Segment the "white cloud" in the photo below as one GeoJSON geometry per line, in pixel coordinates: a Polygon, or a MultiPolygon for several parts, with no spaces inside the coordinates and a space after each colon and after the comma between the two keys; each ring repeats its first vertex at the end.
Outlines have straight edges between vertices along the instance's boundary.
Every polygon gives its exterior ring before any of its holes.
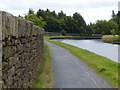
{"type": "Polygon", "coordinates": [[[37,11],[39,8],[44,9],[49,8],[51,10],[55,10],[56,12],[60,12],[58,11],[63,10],[67,15],[71,15],[76,12],[78,12],[83,16],[87,23],[91,22],[90,21],[94,22],[98,19],[106,19],[106,20],[110,19],[111,14],[112,10],[116,10],[115,11],[117,14],[118,6],[118,0],[0,0],[0,10],[4,10],[9,12],[15,15],[23,15],[27,12],[29,8],[33,8],[33,10],[37,11]]]}

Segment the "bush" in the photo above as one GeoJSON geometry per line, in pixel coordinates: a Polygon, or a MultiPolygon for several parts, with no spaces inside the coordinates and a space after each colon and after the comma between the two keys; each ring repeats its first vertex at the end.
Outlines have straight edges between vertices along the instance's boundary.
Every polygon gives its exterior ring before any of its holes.
{"type": "Polygon", "coordinates": [[[102,40],[105,42],[111,42],[109,43],[114,42],[120,42],[120,36],[118,35],[104,35],[103,37],[102,35],[102,40]]]}

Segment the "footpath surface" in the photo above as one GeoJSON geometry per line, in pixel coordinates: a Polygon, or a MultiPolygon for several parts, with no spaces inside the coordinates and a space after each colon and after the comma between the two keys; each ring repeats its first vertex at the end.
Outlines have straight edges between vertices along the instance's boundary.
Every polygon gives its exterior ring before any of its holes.
{"type": "Polygon", "coordinates": [[[52,60],[52,64],[53,80],[54,82],[53,87],[56,88],[112,88],[112,87],[103,77],[99,75],[93,70],[84,63],[77,58],[73,55],[67,50],[63,48],[49,42],[44,42],[49,45],[52,60]]]}

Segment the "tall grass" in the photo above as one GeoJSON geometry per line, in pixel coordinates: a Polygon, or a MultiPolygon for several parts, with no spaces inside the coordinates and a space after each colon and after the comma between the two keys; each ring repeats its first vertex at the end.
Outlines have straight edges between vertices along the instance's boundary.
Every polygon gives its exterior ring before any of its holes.
{"type": "Polygon", "coordinates": [[[102,35],[102,40],[105,42],[110,42],[108,43],[115,42],[120,42],[120,36],[118,35],[104,35],[103,37],[102,35]]]}
{"type": "Polygon", "coordinates": [[[51,70],[51,59],[49,49],[47,45],[45,43],[44,47],[44,51],[42,55],[42,60],[41,58],[39,69],[38,67],[38,72],[37,72],[35,81],[33,85],[33,88],[51,88],[51,85],[50,87],[52,80],[51,81],[52,76],[51,73],[52,75],[51,70]]]}

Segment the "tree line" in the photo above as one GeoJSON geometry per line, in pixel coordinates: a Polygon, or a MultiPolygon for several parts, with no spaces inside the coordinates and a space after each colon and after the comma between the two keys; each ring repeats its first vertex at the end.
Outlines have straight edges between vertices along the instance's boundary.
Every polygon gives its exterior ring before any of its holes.
{"type": "Polygon", "coordinates": [[[107,21],[105,20],[97,20],[96,23],[91,23],[88,25],[89,29],[93,34],[98,34],[107,35],[114,34],[112,35],[119,34],[120,34],[120,12],[117,13],[119,14],[115,14],[113,10],[112,12],[111,19],[107,21]]]}
{"type": "Polygon", "coordinates": [[[40,9],[35,13],[32,9],[29,9],[28,13],[24,16],[25,19],[31,21],[36,25],[44,28],[46,30],[44,31],[51,32],[58,32],[64,34],[69,33],[86,34],[100,34],[104,35],[113,34],[120,34],[120,20],[119,15],[120,17],[120,12],[117,13],[119,14],[115,14],[113,10],[112,12],[112,16],[110,20],[109,21],[103,20],[97,20],[96,23],[91,23],[87,25],[83,17],[77,12],[76,12],[71,16],[67,16],[63,11],[56,13],[55,11],[51,11],[48,9],[44,10],[40,9]]]}

